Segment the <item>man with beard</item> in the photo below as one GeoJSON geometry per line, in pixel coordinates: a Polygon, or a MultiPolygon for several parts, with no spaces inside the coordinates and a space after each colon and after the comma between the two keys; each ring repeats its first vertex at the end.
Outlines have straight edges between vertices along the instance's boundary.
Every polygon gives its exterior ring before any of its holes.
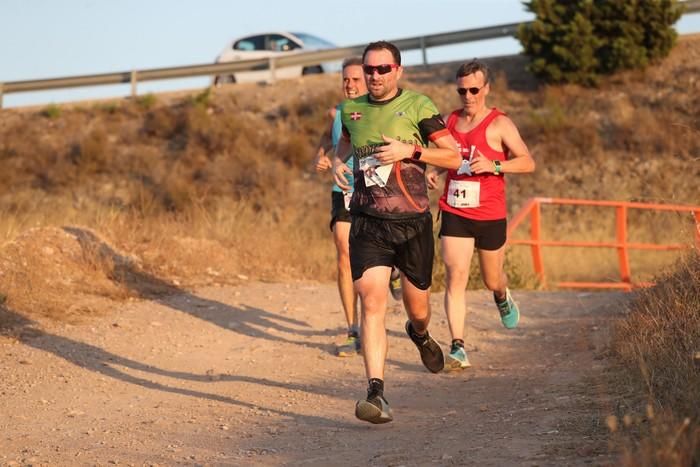
{"type": "Polygon", "coordinates": [[[352,152],[354,164],[354,191],[350,204],[352,222],[349,241],[352,277],[361,302],[361,330],[363,355],[368,383],[367,398],[356,402],[355,414],[357,418],[372,423],[387,423],[394,418],[384,394],[384,368],[387,350],[385,319],[387,300],[386,290],[393,265],[400,269],[404,304],[409,318],[406,324],[406,332],[419,350],[421,360],[429,371],[436,373],[444,368],[444,359],[440,347],[427,331],[430,318],[429,299],[434,251],[432,225],[425,175],[426,164],[455,169],[459,167],[461,160],[454,141],[433,102],[427,96],[397,87],[403,71],[399,50],[391,43],[380,41],[368,45],[363,54],[363,69],[368,91],[368,95],[343,102],[340,109],[343,130],[334,164],[334,180],[343,189],[350,189],[344,176],[351,171],[344,162],[352,152]],[[435,147],[427,147],[430,141],[435,147]]]}

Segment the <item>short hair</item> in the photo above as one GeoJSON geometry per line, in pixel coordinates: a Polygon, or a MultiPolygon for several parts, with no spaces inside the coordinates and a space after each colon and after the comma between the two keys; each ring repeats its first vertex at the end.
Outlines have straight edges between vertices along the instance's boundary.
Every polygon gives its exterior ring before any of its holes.
{"type": "Polygon", "coordinates": [[[345,59],[342,63],[342,68],[343,70],[349,66],[361,66],[363,65],[363,61],[361,57],[357,56],[353,56],[345,59]]]}
{"type": "Polygon", "coordinates": [[[385,41],[377,41],[371,43],[367,45],[363,53],[362,58],[363,63],[366,56],[369,51],[376,50],[388,50],[392,54],[395,64],[401,65],[401,55],[399,49],[393,44],[389,42],[385,41]]]}
{"type": "Polygon", "coordinates": [[[456,75],[457,79],[476,73],[477,71],[481,71],[484,77],[484,84],[488,84],[490,79],[490,70],[488,66],[483,62],[473,58],[470,62],[462,64],[458,69],[456,75]]]}

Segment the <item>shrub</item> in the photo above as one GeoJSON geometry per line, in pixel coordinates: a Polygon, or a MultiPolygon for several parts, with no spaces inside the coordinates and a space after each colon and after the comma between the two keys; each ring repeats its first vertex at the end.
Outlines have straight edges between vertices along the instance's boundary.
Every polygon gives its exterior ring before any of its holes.
{"type": "Polygon", "coordinates": [[[675,42],[676,34],[672,27],[682,13],[682,7],[674,0],[612,2],[605,0],[579,0],[571,2],[559,2],[555,0],[533,0],[525,3],[527,9],[536,15],[535,22],[519,27],[518,36],[527,54],[531,57],[530,71],[544,80],[554,83],[573,83],[585,85],[596,85],[601,74],[607,74],[626,69],[639,69],[667,55],[675,42]]]}
{"type": "Polygon", "coordinates": [[[151,93],[142,96],[137,98],[137,102],[138,106],[146,110],[150,110],[155,104],[157,100],[156,96],[151,93]]]}
{"type": "Polygon", "coordinates": [[[51,119],[55,119],[61,116],[61,109],[58,105],[54,104],[50,104],[42,110],[41,115],[47,118],[51,119]]]}
{"type": "Polygon", "coordinates": [[[693,252],[653,288],[642,291],[630,305],[628,316],[616,326],[613,348],[639,386],[636,391],[645,391],[650,408],[648,418],[653,421],[653,411],[665,414],[659,420],[655,420],[648,429],[642,430],[639,445],[628,453],[625,465],[662,465],[667,466],[697,465],[700,460],[700,375],[698,368],[697,353],[700,348],[700,257],[697,252],[693,252]]]}

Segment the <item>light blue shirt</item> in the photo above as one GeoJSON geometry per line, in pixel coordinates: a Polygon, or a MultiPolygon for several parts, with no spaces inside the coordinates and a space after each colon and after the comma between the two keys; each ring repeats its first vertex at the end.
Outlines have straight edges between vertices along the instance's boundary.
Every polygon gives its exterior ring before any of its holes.
{"type": "MultiPolygon", "coordinates": [[[[332,143],[335,149],[336,149],[342,133],[341,113],[339,107],[341,106],[337,106],[334,120],[331,131],[332,143]]],[[[354,178],[352,174],[346,174],[350,187],[349,193],[354,191],[354,178]]],[[[345,164],[352,170],[354,170],[354,157],[352,155],[345,164]]],[[[337,192],[344,192],[334,181],[332,191],[337,192]]]]}

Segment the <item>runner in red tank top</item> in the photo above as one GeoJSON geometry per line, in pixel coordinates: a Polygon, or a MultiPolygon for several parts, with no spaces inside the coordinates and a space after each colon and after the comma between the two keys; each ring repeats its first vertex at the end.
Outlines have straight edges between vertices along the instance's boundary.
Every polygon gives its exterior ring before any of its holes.
{"type": "MultiPolygon", "coordinates": [[[[464,324],[466,315],[465,292],[469,276],[469,268],[474,249],[478,249],[482,278],[487,288],[492,291],[504,326],[509,329],[516,328],[519,318],[519,310],[507,287],[507,278],[503,268],[506,237],[506,206],[504,173],[525,173],[534,171],[535,163],[513,122],[502,111],[486,107],[486,98],[490,91],[488,67],[483,62],[473,61],[461,66],[457,72],[456,84],[463,106],[448,117],[447,126],[458,143],[463,160],[460,169],[447,171],[444,191],[439,203],[442,217],[440,234],[443,259],[446,267],[446,278],[445,308],[453,343],[445,363],[445,369],[462,369],[470,366],[464,347],[464,324]]],[[[438,173],[434,171],[428,174],[429,186],[436,187],[438,173]]]]}

